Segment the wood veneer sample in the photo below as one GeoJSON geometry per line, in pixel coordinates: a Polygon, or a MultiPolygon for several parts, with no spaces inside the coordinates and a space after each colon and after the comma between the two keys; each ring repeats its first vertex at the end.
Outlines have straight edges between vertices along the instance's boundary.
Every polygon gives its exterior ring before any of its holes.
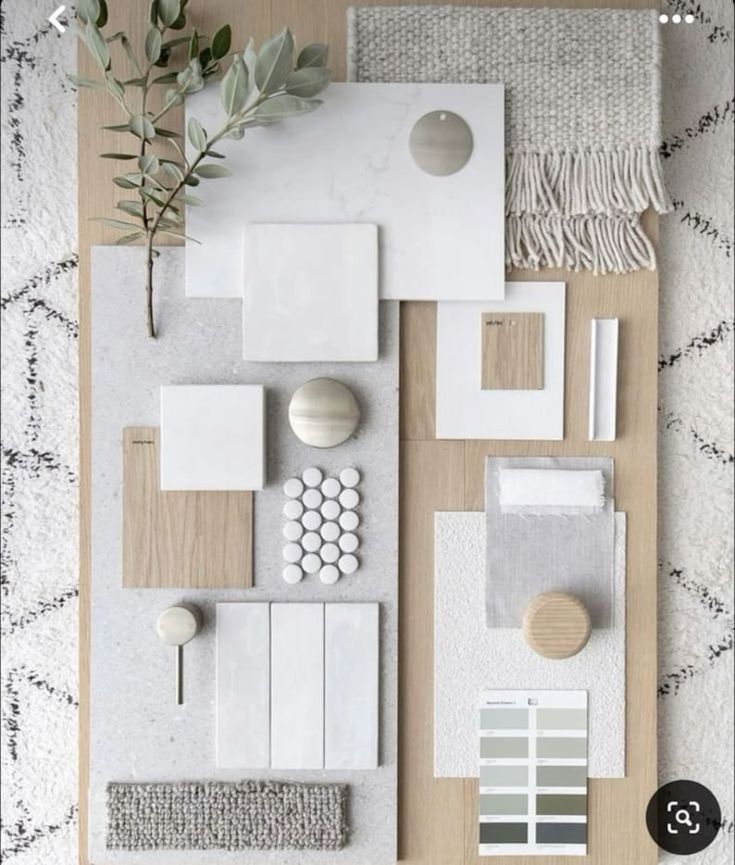
{"type": "Polygon", "coordinates": [[[123,429],[123,586],[127,588],[247,588],[252,586],[252,491],[160,491],[159,429],[154,427],[132,427],[123,429]]]}
{"type": "Polygon", "coordinates": [[[482,317],[482,389],[542,390],[544,386],[544,313],[508,312],[504,313],[485,313],[482,317]]]}

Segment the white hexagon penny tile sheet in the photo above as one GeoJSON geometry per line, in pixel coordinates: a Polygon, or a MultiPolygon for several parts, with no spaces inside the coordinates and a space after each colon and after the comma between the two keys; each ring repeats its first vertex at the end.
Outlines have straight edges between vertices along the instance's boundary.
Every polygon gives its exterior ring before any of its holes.
{"type": "Polygon", "coordinates": [[[354,574],[359,568],[358,554],[360,542],[357,532],[360,524],[358,509],[360,498],[358,488],[361,478],[360,472],[354,467],[343,468],[338,477],[326,476],[318,467],[309,467],[303,471],[301,477],[293,477],[286,481],[283,488],[286,499],[283,509],[284,520],[283,535],[284,580],[290,584],[297,584],[307,575],[317,575],[323,584],[335,584],[341,576],[354,574]]]}

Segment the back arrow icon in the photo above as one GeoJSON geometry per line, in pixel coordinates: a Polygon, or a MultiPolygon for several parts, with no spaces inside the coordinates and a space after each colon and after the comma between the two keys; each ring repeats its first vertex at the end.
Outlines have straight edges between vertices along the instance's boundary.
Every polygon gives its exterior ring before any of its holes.
{"type": "Polygon", "coordinates": [[[47,20],[62,34],[65,33],[66,27],[60,23],[58,19],[64,12],[67,6],[64,5],[60,5],[47,20]]]}

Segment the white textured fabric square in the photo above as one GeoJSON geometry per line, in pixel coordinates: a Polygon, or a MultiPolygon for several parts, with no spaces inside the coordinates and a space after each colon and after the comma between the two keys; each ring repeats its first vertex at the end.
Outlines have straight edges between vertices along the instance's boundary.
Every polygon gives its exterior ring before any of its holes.
{"type": "Polygon", "coordinates": [[[489,457],[486,461],[486,507],[487,529],[486,571],[487,591],[486,598],[487,626],[493,628],[520,628],[524,611],[529,601],[541,592],[556,590],[570,592],[582,601],[589,612],[593,628],[608,628],[614,620],[614,464],[611,458],[489,457]],[[540,470],[536,474],[548,473],[551,479],[559,470],[571,470],[566,473],[601,472],[604,478],[604,504],[601,510],[582,514],[552,513],[505,512],[500,503],[499,476],[504,469],[540,470]]]}
{"type": "Polygon", "coordinates": [[[434,586],[435,607],[434,652],[434,771],[435,777],[476,777],[478,773],[477,744],[477,704],[481,691],[491,689],[587,689],[589,696],[589,777],[625,777],[625,576],[626,514],[615,513],[615,626],[605,630],[594,630],[584,651],[564,661],[550,660],[535,654],[526,644],[520,630],[486,629],[484,614],[486,529],[484,512],[437,512],[435,516],[435,563],[434,586]]]}

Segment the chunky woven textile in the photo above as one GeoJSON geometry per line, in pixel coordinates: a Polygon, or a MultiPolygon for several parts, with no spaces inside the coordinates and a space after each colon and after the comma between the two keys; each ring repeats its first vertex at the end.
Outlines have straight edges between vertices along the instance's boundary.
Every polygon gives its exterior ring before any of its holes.
{"type": "Polygon", "coordinates": [[[345,846],[347,839],[347,786],[334,784],[302,784],[262,782],[212,783],[109,784],[108,789],[108,849],[141,850],[170,849],[206,850],[217,849],[234,851],[248,849],[339,850],[345,846]]]}
{"type": "Polygon", "coordinates": [[[670,208],[660,169],[660,54],[658,16],[656,10],[599,10],[483,8],[455,6],[354,7],[348,10],[348,78],[365,82],[503,82],[506,89],[506,265],[530,268],[550,266],[618,273],[655,266],[655,252],[639,221],[639,214],[650,206],[663,213],[670,208]]]}

